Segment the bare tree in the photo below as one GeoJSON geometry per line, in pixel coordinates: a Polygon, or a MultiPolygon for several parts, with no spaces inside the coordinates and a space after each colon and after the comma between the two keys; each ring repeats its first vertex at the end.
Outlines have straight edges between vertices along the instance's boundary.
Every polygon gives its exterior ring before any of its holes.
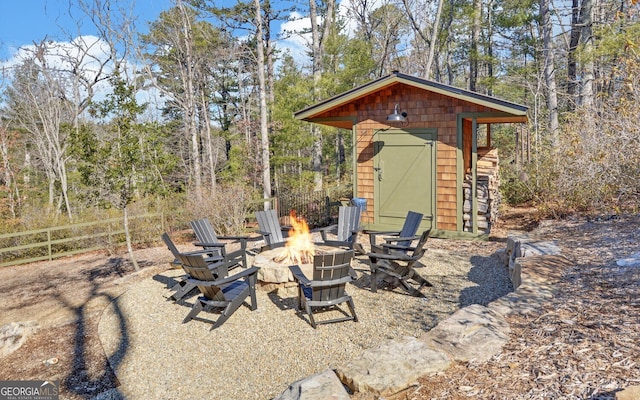
{"type": "MultiPolygon", "coordinates": [[[[6,197],[6,203],[8,214],[13,220],[18,216],[18,212],[20,200],[20,192],[15,175],[11,158],[11,154],[10,150],[15,147],[15,143],[16,139],[14,134],[9,129],[8,119],[0,119],[0,182],[2,185],[1,192],[5,193],[6,197]]],[[[3,212],[0,207],[0,216],[3,212]]],[[[0,205],[3,203],[0,197],[0,205]]]]}
{"type": "Polygon", "coordinates": [[[35,147],[38,159],[48,179],[48,203],[52,209],[55,205],[57,211],[61,211],[63,202],[69,219],[73,217],[71,206],[68,195],[68,184],[67,167],[68,153],[67,133],[62,128],[63,124],[72,120],[73,106],[67,99],[67,76],[62,72],[48,65],[48,44],[44,41],[34,46],[31,58],[26,58],[19,67],[15,70],[11,86],[7,91],[9,116],[14,123],[28,133],[31,142],[35,147]],[[55,203],[57,186],[60,190],[57,207],[55,203]]]}
{"type": "Polygon", "coordinates": [[[558,130],[559,126],[558,117],[558,108],[557,91],[555,73],[555,59],[552,39],[553,35],[553,26],[551,20],[550,0],[539,0],[539,10],[543,40],[543,61],[544,80],[546,87],[547,108],[549,113],[548,122],[548,128],[551,139],[552,146],[557,148],[558,142],[558,130]]]}
{"type": "MultiPolygon", "coordinates": [[[[263,29],[262,14],[260,0],[254,0],[256,27],[256,34],[257,72],[259,87],[259,105],[262,166],[263,196],[265,200],[271,198],[271,177],[270,162],[269,139],[268,114],[267,103],[267,93],[265,73],[265,53],[263,37],[263,29]]],[[[264,210],[269,209],[269,201],[264,201],[264,210]]]]}
{"type": "MultiPolygon", "coordinates": [[[[311,45],[314,100],[319,100],[320,86],[320,81],[323,71],[323,58],[327,41],[334,27],[335,13],[335,0],[328,0],[322,3],[323,7],[319,12],[316,0],[309,0],[309,13],[311,25],[311,31],[312,41],[311,45]]],[[[312,150],[312,168],[314,175],[315,190],[321,190],[323,186],[322,161],[322,152],[323,142],[321,132],[317,124],[312,124],[310,128],[314,138],[312,150]]]]}

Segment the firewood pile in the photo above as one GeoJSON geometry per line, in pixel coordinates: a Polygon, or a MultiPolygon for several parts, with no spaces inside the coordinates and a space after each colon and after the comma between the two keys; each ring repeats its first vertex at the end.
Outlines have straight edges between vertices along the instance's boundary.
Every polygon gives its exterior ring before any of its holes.
{"type": "MultiPolygon", "coordinates": [[[[478,232],[489,234],[493,223],[497,220],[498,214],[498,209],[501,199],[499,189],[499,161],[497,149],[483,148],[478,149],[477,178],[476,192],[477,196],[477,216],[478,232]]],[[[463,186],[464,201],[463,206],[464,232],[473,232],[472,203],[472,178],[471,174],[466,174],[463,186]]]]}

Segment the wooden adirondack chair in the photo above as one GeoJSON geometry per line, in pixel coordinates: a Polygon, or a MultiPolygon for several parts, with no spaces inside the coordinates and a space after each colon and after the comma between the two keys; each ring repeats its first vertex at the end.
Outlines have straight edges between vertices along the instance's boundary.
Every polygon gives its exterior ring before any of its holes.
{"type": "MultiPolygon", "coordinates": [[[[174,260],[170,263],[177,267],[181,267],[181,262],[179,256],[180,252],[168,233],[164,232],[161,237],[163,241],[174,257],[174,260]]],[[[204,250],[195,250],[187,252],[181,252],[184,254],[201,254],[209,256],[206,258],[207,262],[212,263],[224,258],[220,256],[210,256],[211,251],[204,250]]]]}
{"type": "Polygon", "coordinates": [[[351,249],[358,247],[357,242],[358,233],[361,231],[360,225],[361,211],[361,207],[349,206],[339,206],[338,224],[322,228],[316,230],[320,232],[323,242],[321,244],[338,247],[345,247],[351,249]],[[336,229],[336,239],[329,239],[328,233],[336,229]]]}
{"type": "Polygon", "coordinates": [[[212,330],[220,326],[237,310],[247,297],[251,296],[251,304],[250,308],[253,312],[257,307],[257,301],[255,289],[259,267],[245,269],[234,275],[226,277],[218,277],[213,274],[201,255],[187,255],[181,254],[180,259],[188,276],[187,281],[198,287],[202,295],[196,299],[192,309],[182,322],[185,323],[196,317],[201,311],[216,308],[223,308],[221,315],[212,326],[212,330]]]}
{"type": "Polygon", "coordinates": [[[259,227],[259,233],[264,237],[265,244],[261,249],[261,251],[269,250],[275,248],[285,246],[287,228],[282,227],[279,221],[277,213],[275,210],[267,210],[265,211],[257,211],[255,214],[259,227]]]}
{"type": "Polygon", "coordinates": [[[414,269],[415,265],[424,254],[426,250],[424,246],[429,238],[430,230],[426,230],[421,235],[415,247],[395,245],[393,244],[382,244],[380,252],[374,252],[367,254],[370,260],[371,274],[371,288],[372,292],[377,292],[377,282],[380,277],[389,283],[392,288],[400,287],[413,296],[426,297],[419,291],[425,286],[432,286],[432,284],[418,274],[414,269]]]}
{"type": "MultiPolygon", "coordinates": [[[[219,255],[211,256],[209,251],[205,250],[198,250],[186,252],[180,252],[166,231],[161,237],[175,258],[172,265],[183,266],[180,255],[199,255],[203,256],[205,262],[212,271],[215,276],[221,278],[227,276],[229,271],[240,266],[241,259],[237,257],[233,258],[226,258],[219,255]]],[[[185,276],[170,289],[174,292],[168,299],[170,300],[179,301],[195,288],[195,285],[188,282],[185,276]]]]}
{"type": "Polygon", "coordinates": [[[243,266],[247,267],[247,260],[246,256],[247,250],[247,241],[250,239],[246,236],[217,236],[213,227],[207,218],[190,221],[190,225],[196,235],[197,241],[194,245],[199,246],[206,250],[213,252],[213,254],[218,254],[228,259],[241,258],[243,266]],[[226,248],[226,243],[223,243],[219,240],[226,240],[240,243],[240,249],[233,252],[227,253],[226,248]]]}
{"type": "Polygon", "coordinates": [[[401,246],[410,246],[411,242],[416,234],[423,217],[423,214],[412,211],[408,211],[407,215],[402,228],[400,231],[374,231],[368,232],[370,240],[371,252],[382,252],[382,245],[377,243],[377,238],[384,235],[383,239],[386,244],[394,244],[401,246]]]}
{"type": "Polygon", "coordinates": [[[353,249],[348,251],[314,256],[313,271],[313,279],[309,280],[297,264],[289,267],[295,279],[298,283],[298,308],[301,313],[305,309],[311,324],[315,328],[320,324],[330,323],[351,320],[358,322],[352,297],[346,293],[345,286],[354,279],[350,273],[350,264],[354,254],[353,249]],[[336,309],[346,317],[317,321],[312,310],[316,308],[327,308],[336,309]],[[346,302],[350,311],[350,315],[336,306],[346,302]]]}

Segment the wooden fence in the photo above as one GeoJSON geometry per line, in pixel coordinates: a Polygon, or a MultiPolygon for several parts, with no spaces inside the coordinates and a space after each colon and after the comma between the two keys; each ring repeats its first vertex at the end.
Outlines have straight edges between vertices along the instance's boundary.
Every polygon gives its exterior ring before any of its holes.
{"type": "MultiPolygon", "coordinates": [[[[40,261],[49,261],[58,258],[98,250],[119,248],[125,242],[124,229],[122,225],[122,218],[113,218],[105,220],[60,226],[6,234],[0,234],[0,267],[23,264],[40,261]]],[[[255,201],[256,209],[260,209],[262,204],[266,201],[271,203],[271,207],[277,210],[280,217],[286,220],[291,210],[296,210],[298,216],[303,216],[311,227],[325,226],[335,222],[339,205],[344,204],[346,199],[337,199],[330,201],[331,192],[327,190],[315,192],[289,192],[270,199],[255,201]]],[[[136,234],[135,224],[142,220],[148,225],[148,219],[158,219],[157,227],[158,232],[164,232],[166,227],[165,216],[161,213],[134,216],[130,217],[130,229],[135,244],[136,234]]],[[[246,217],[251,219],[253,214],[246,217]]]]}
{"type": "MultiPolygon", "coordinates": [[[[125,238],[122,218],[114,218],[105,220],[60,226],[6,234],[0,235],[0,267],[23,264],[46,260],[50,261],[56,258],[98,250],[115,248],[125,243],[125,238]]],[[[161,213],[130,216],[130,225],[134,226],[140,219],[145,219],[145,224],[150,219],[158,219],[160,227],[164,226],[164,215],[161,213]]],[[[134,228],[129,230],[134,232],[134,228]]]]}

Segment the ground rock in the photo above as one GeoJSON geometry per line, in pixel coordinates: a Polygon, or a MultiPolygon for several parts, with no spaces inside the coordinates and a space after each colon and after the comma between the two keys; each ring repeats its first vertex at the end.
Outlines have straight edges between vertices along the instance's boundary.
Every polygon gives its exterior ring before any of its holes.
{"type": "Polygon", "coordinates": [[[316,374],[304,379],[299,380],[291,384],[287,390],[273,400],[347,400],[351,398],[336,375],[331,369],[326,371],[316,374]]]}
{"type": "Polygon", "coordinates": [[[0,327],[0,358],[4,357],[19,349],[29,336],[37,331],[38,327],[38,323],[35,321],[28,321],[26,322],[13,322],[0,327]]]}
{"type": "Polygon", "coordinates": [[[500,353],[504,344],[508,342],[510,329],[508,324],[500,314],[484,306],[474,304],[459,310],[425,334],[420,339],[425,342],[431,347],[439,349],[446,352],[452,359],[463,362],[472,361],[482,362],[488,360],[496,354],[500,353]]]}
{"type": "Polygon", "coordinates": [[[640,253],[637,253],[623,259],[618,260],[616,263],[618,266],[625,267],[640,267],[640,253]]]}
{"type": "Polygon", "coordinates": [[[416,383],[419,377],[435,372],[442,371],[449,367],[451,361],[447,355],[441,351],[429,347],[427,343],[414,337],[405,337],[383,344],[376,348],[365,351],[360,357],[350,361],[346,366],[337,368],[336,373],[342,382],[355,392],[365,392],[380,396],[387,396],[398,392],[416,383]]]}
{"type": "Polygon", "coordinates": [[[524,232],[509,232],[507,239],[507,254],[513,247],[513,242],[519,242],[521,246],[521,256],[526,257],[537,255],[557,255],[561,254],[561,250],[556,240],[541,240],[534,235],[524,232]]]}
{"type": "Polygon", "coordinates": [[[621,391],[616,393],[616,395],[615,399],[618,400],[636,400],[640,399],[640,386],[630,386],[621,391]]]}

